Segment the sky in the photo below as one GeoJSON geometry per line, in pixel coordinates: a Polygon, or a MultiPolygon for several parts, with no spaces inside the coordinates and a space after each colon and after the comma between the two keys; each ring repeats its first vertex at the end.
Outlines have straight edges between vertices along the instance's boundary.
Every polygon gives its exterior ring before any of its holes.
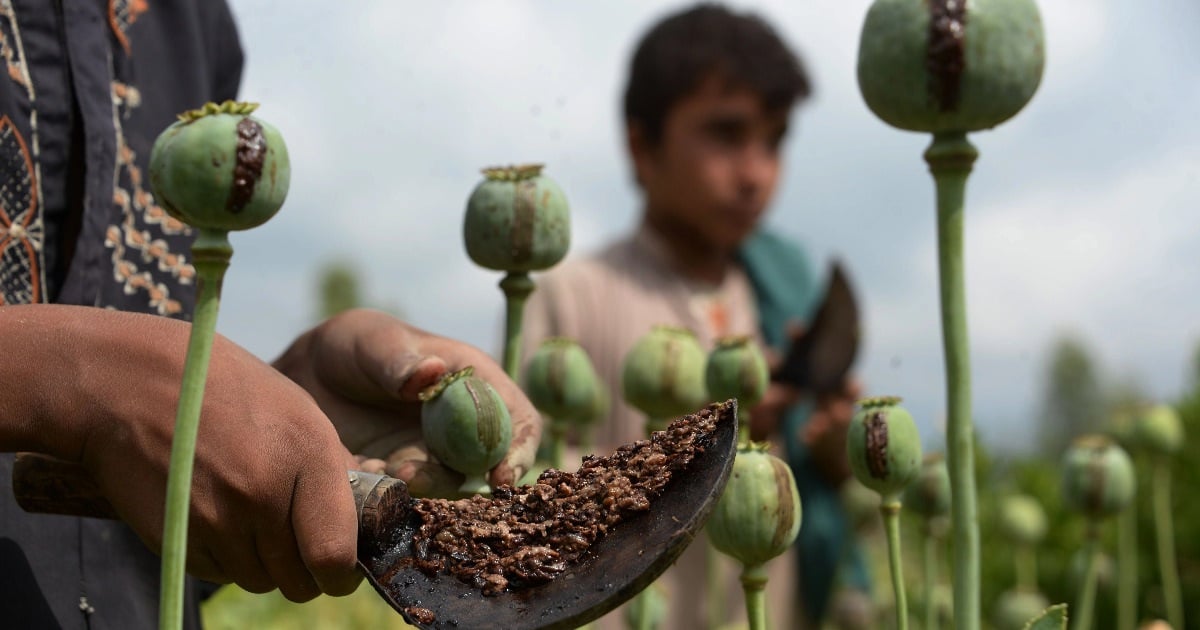
{"type": "MultiPolygon", "coordinates": [[[[289,198],[279,215],[260,229],[232,236],[236,256],[225,285],[219,331],[269,361],[316,321],[316,276],[323,264],[342,259],[360,268],[368,302],[397,309],[416,325],[499,353],[502,305],[498,274],[472,266],[461,243],[464,204],[485,166],[540,161],[568,195],[572,211],[572,257],[588,253],[634,228],[640,212],[624,154],[619,106],[628,56],[648,25],[686,3],[624,0],[403,2],[371,0],[339,5],[304,0],[230,0],[247,56],[241,98],[262,103],[257,115],[278,127],[288,143],[293,175],[289,198]]],[[[1109,377],[1134,382],[1154,397],[1168,401],[1180,393],[1200,330],[1200,8],[1195,0],[1042,0],[1048,60],[1040,89],[1023,112],[1003,126],[970,137],[982,153],[967,188],[966,268],[975,418],[982,439],[998,449],[1033,445],[1047,352],[1055,339],[1068,332],[1083,338],[1109,377]]],[[[854,71],[866,0],[730,2],[766,17],[802,57],[815,83],[815,98],[794,113],[781,187],[766,223],[805,245],[819,269],[835,257],[847,262],[864,312],[864,343],[856,369],[869,393],[902,395],[930,448],[940,448],[945,411],[932,180],[921,157],[929,136],[892,129],[868,112],[858,92],[854,71]]]]}

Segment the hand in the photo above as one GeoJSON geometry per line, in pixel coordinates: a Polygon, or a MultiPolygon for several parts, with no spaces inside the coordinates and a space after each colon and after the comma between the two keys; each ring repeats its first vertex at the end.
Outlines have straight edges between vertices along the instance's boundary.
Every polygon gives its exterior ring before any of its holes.
{"type": "MultiPolygon", "coordinates": [[[[323,592],[340,596],[354,591],[361,578],[355,567],[357,522],[346,471],[354,461],[312,398],[269,366],[226,339],[215,338],[198,436],[191,499],[187,570],[195,576],[219,583],[235,582],[251,592],[266,592],[278,587],[287,598],[303,602],[323,592]]],[[[0,377],[12,386],[0,395],[0,446],[37,451],[85,464],[114,508],[152,550],[161,550],[165,491],[173,428],[189,326],[170,319],[91,308],[37,305],[0,308],[0,334],[8,341],[0,365],[0,377]]]]}
{"type": "Polygon", "coordinates": [[[426,449],[421,434],[419,392],[438,381],[445,373],[474,365],[476,375],[492,385],[508,405],[513,424],[513,440],[508,454],[488,475],[493,486],[517,481],[532,465],[541,433],[541,417],[519,388],[487,354],[466,344],[422,331],[382,312],[360,309],[339,314],[304,334],[274,363],[278,369],[309,392],[336,426],[344,444],[355,453],[371,458],[362,463],[365,469],[389,474],[408,482],[411,493],[421,496],[452,496],[463,481],[462,475],[441,465],[426,449]]]}
{"type": "Polygon", "coordinates": [[[862,392],[862,384],[855,378],[849,376],[840,390],[821,394],[808,421],[801,429],[800,439],[806,444],[817,469],[832,486],[837,487],[850,476],[851,472],[849,467],[847,451],[847,431],[854,414],[854,407],[862,392]]]}
{"type": "Polygon", "coordinates": [[[786,413],[802,399],[804,393],[796,387],[771,381],[762,399],[749,411],[749,430],[751,441],[766,441],[777,431],[786,413]]]}

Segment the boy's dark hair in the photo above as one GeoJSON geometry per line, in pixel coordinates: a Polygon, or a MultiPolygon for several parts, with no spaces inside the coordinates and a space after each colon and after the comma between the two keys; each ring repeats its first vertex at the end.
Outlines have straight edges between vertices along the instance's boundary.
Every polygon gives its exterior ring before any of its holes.
{"type": "Polygon", "coordinates": [[[702,4],[663,19],[643,36],[634,53],[624,98],[625,123],[638,123],[649,142],[656,143],[660,140],[666,116],[671,107],[698,87],[703,80],[716,73],[733,85],[747,87],[759,95],[768,110],[788,109],[811,94],[809,80],[799,58],[790,51],[771,26],[754,14],[736,14],[721,5],[702,4]]]}

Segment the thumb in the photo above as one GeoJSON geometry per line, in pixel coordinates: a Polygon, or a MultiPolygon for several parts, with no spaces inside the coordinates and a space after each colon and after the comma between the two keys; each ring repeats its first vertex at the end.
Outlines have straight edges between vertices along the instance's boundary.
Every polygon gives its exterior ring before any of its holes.
{"type": "Polygon", "coordinates": [[[419,394],[424,390],[436,384],[448,371],[448,367],[445,361],[439,357],[433,356],[423,356],[400,367],[397,375],[395,371],[389,371],[380,377],[382,389],[396,394],[400,400],[410,402],[419,400],[419,394]]]}
{"type": "Polygon", "coordinates": [[[405,482],[411,495],[415,497],[430,497],[455,498],[459,496],[459,488],[464,480],[463,475],[432,461],[423,461],[419,459],[409,459],[389,462],[386,473],[405,482]]]}
{"type": "Polygon", "coordinates": [[[361,374],[364,382],[355,387],[346,387],[343,391],[359,390],[367,400],[411,402],[418,401],[420,392],[436,383],[449,371],[446,362],[438,356],[420,355],[409,352],[391,352],[383,346],[360,344],[355,353],[356,373],[361,374]]]}

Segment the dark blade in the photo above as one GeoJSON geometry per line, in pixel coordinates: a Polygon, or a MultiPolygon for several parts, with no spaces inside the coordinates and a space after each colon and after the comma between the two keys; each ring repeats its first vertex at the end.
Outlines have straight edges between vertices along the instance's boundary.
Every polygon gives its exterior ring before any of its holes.
{"type": "Polygon", "coordinates": [[[831,267],[826,293],[815,315],[802,336],[793,342],[779,367],[772,376],[772,380],[819,393],[840,389],[856,355],[860,338],[858,306],[846,275],[840,263],[834,260],[831,267]]]}
{"type": "Polygon", "coordinates": [[[421,628],[502,628],[524,630],[574,628],[602,616],[645,588],[674,562],[700,530],[724,488],[736,453],[736,404],[731,401],[722,408],[716,430],[702,440],[704,448],[685,468],[676,472],[648,510],[619,522],[608,534],[597,541],[582,559],[549,582],[489,596],[449,574],[430,576],[417,569],[411,561],[413,535],[420,524],[414,512],[408,509],[407,494],[391,497],[391,514],[368,528],[365,514],[360,534],[359,563],[371,584],[408,622],[421,628]],[[417,608],[432,612],[433,620],[421,619],[417,608]]]}

